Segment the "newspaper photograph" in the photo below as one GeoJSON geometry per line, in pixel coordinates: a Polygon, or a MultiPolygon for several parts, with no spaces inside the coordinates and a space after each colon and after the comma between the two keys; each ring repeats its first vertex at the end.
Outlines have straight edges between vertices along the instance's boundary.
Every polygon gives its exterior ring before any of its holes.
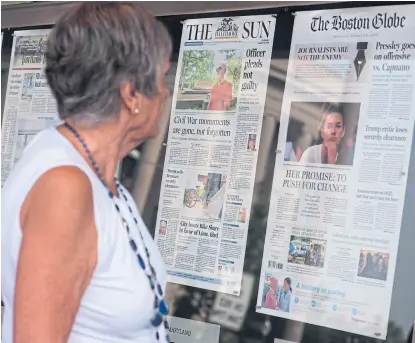
{"type": "Polygon", "coordinates": [[[257,312],[336,329],[379,339],[386,339],[406,187],[415,116],[414,98],[415,68],[415,5],[396,6],[302,12],[296,14],[291,46],[287,78],[282,106],[272,189],[257,304],[257,312]]]}
{"type": "Polygon", "coordinates": [[[175,283],[236,295],[240,295],[248,226],[256,168],[275,26],[275,18],[270,15],[262,16],[189,20],[184,23],[172,108],[160,198],[155,239],[168,269],[168,281],[175,283]]]}
{"type": "Polygon", "coordinates": [[[44,52],[46,45],[48,30],[38,30],[34,31],[20,31],[14,32],[11,60],[4,107],[2,131],[1,172],[2,187],[13,166],[20,158],[24,148],[37,133],[48,126],[58,124],[59,120],[55,101],[49,89],[44,72],[44,52]]]}

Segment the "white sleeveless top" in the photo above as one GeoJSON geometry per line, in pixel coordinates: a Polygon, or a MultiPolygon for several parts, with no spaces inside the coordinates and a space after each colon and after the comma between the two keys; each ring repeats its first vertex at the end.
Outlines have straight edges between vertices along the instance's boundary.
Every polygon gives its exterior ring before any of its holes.
{"type": "MultiPolygon", "coordinates": [[[[16,270],[22,235],[19,220],[21,207],[29,191],[42,174],[55,167],[68,165],[80,168],[89,178],[92,185],[96,228],[98,233],[98,256],[96,268],[84,295],[67,343],[156,343],[156,330],[149,322],[154,314],[153,310],[154,294],[149,285],[148,280],[138,263],[137,259],[130,246],[127,233],[106,189],[73,145],[53,127],[43,131],[36,136],[26,149],[21,159],[15,166],[2,190],[1,213],[1,265],[2,293],[5,309],[2,330],[2,343],[13,343],[13,305],[16,270]]],[[[150,254],[151,262],[157,273],[158,280],[165,291],[166,273],[162,259],[153,240],[141,218],[129,193],[124,189],[134,213],[139,222],[138,225],[150,254]]],[[[132,232],[131,233],[141,254],[147,261],[143,246],[132,217],[124,201],[116,200],[132,232]]],[[[166,331],[162,324],[159,330],[161,343],[165,343],[166,331]]]]}

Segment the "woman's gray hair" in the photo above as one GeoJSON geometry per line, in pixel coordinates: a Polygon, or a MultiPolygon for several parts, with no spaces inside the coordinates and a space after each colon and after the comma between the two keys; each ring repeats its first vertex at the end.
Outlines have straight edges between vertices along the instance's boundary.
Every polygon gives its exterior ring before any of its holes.
{"type": "Polygon", "coordinates": [[[149,97],[155,96],[158,92],[158,78],[164,62],[170,59],[172,44],[167,30],[161,22],[136,3],[124,2],[96,2],[90,1],[76,6],[59,20],[49,35],[47,44],[45,73],[50,87],[57,102],[60,119],[70,118],[77,119],[89,124],[95,124],[119,113],[121,106],[120,86],[123,82],[130,81],[137,91],[149,97]]]}

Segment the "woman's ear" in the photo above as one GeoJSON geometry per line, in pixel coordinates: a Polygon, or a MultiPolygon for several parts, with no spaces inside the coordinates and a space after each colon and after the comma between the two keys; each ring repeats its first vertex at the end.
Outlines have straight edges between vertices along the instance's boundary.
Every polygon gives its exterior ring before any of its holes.
{"type": "Polygon", "coordinates": [[[133,101],[134,95],[134,90],[132,86],[131,82],[127,81],[121,84],[120,89],[120,96],[123,104],[129,112],[132,112],[133,110],[134,105],[133,101]]]}
{"type": "Polygon", "coordinates": [[[127,82],[122,83],[120,87],[120,94],[122,101],[125,107],[129,112],[130,113],[134,115],[139,114],[141,109],[142,95],[138,92],[135,89],[135,88],[130,81],[125,81],[127,82]]]}

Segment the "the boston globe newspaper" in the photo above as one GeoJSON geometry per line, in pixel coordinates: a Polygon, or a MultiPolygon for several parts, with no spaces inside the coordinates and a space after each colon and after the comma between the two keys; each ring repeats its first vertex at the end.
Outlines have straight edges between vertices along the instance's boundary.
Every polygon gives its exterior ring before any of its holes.
{"type": "Polygon", "coordinates": [[[259,312],[382,339],[386,337],[409,162],[414,125],[415,27],[415,7],[412,5],[304,12],[297,13],[294,26],[286,86],[283,101],[277,152],[257,306],[259,312]]]}

